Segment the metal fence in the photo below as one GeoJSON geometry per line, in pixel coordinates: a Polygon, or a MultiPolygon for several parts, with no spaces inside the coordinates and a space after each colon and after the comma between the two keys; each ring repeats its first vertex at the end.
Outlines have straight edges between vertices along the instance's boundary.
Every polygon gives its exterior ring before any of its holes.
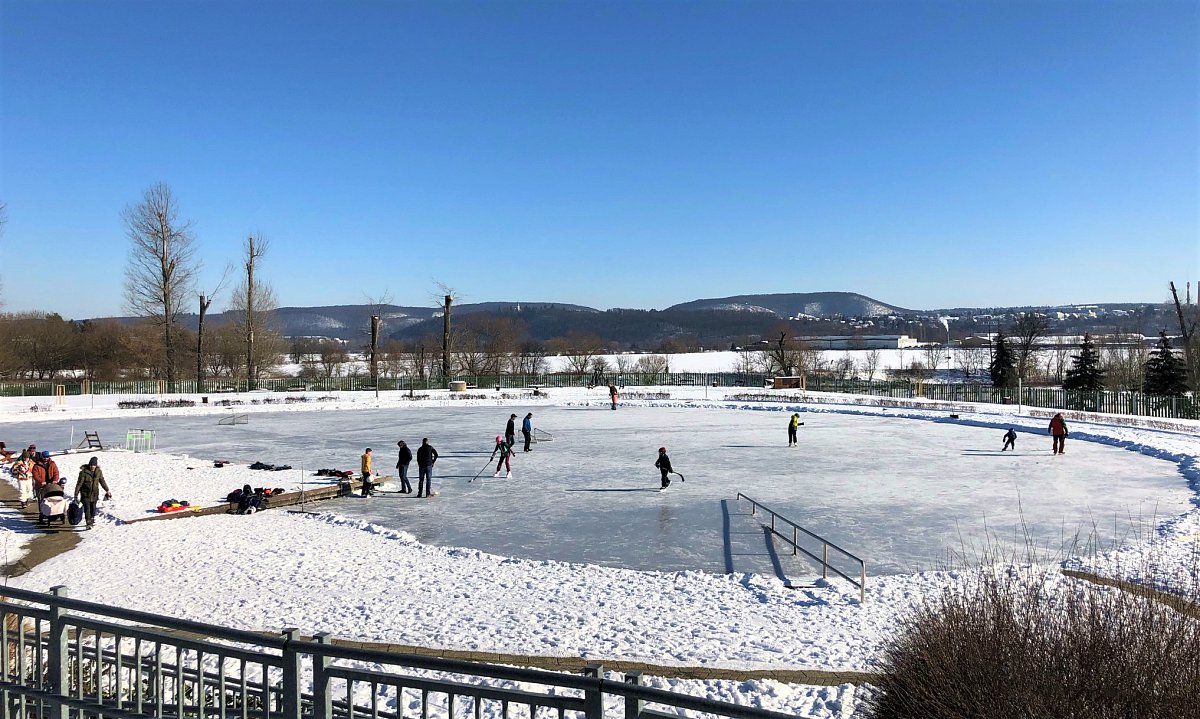
{"type": "Polygon", "coordinates": [[[1179,419],[1200,419],[1200,405],[1191,396],[1157,396],[1137,392],[1115,391],[1097,391],[1089,392],[1040,387],[1024,387],[1019,391],[1015,388],[997,388],[987,384],[940,384],[890,380],[886,381],[842,380],[818,376],[807,378],[806,389],[810,391],[833,392],[900,398],[921,398],[948,402],[1014,404],[1046,408],[1179,419]]]}
{"type": "Polygon", "coordinates": [[[821,566],[823,579],[827,579],[830,570],[860,589],[860,603],[865,602],[865,589],[866,577],[865,560],[801,526],[781,515],[738,491],[736,499],[748,501],[752,507],[752,515],[756,515],[760,509],[770,515],[769,530],[793,547],[793,554],[802,553],[821,566]],[[829,553],[831,549],[858,566],[859,576],[855,578],[848,575],[830,563],[829,553]],[[821,544],[821,556],[818,556],[801,545],[800,533],[821,544]],[[791,537],[777,529],[777,520],[791,527],[791,537]]]}
{"type": "Polygon", "coordinates": [[[136,380],[113,382],[74,381],[10,382],[0,383],[0,397],[27,397],[100,395],[215,394],[243,392],[252,390],[329,392],[334,391],[392,391],[445,389],[451,380],[466,381],[470,387],[494,389],[520,389],[603,386],[657,386],[664,385],[730,387],[764,387],[768,375],[757,373],[630,373],[590,374],[557,373],[534,375],[456,375],[448,379],[411,377],[380,377],[377,383],[364,376],[351,376],[310,379],[290,378],[260,379],[251,384],[244,380],[207,379],[199,391],[195,380],[182,380],[171,383],[159,380],[136,380]]]}
{"type": "Polygon", "coordinates": [[[307,639],[290,629],[274,635],[173,618],[68,598],[65,587],[54,587],[49,594],[6,588],[0,598],[0,641],[6,650],[0,660],[0,695],[4,719],[142,719],[406,719],[566,719],[722,717],[737,719],[790,719],[790,715],[642,686],[640,673],[626,673],[622,679],[609,679],[598,665],[580,675],[340,646],[327,634],[307,639]]]}

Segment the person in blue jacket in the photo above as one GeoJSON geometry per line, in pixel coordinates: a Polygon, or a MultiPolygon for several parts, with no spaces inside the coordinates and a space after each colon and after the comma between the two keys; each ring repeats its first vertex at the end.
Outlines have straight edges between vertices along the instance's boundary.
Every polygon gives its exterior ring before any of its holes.
{"type": "Polygon", "coordinates": [[[524,440],[524,452],[530,452],[532,425],[532,411],[524,417],[522,424],[522,432],[524,440]]]}

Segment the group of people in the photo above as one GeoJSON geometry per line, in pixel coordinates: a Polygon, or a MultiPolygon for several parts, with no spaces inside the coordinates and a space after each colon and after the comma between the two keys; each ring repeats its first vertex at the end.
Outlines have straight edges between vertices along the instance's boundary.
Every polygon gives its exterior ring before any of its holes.
{"type": "MultiPolygon", "coordinates": [[[[17,456],[0,440],[0,461],[11,462],[10,471],[17,480],[21,509],[26,508],[30,502],[39,503],[46,497],[64,496],[66,483],[60,474],[60,470],[48,451],[38,451],[36,445],[31,444],[17,456]]],[[[87,464],[81,465],[76,486],[75,498],[82,508],[87,528],[94,526],[97,503],[101,497],[99,490],[103,489],[105,501],[111,499],[112,495],[99,465],[98,458],[93,455],[87,464]]]]}
{"type": "MultiPolygon", "coordinates": [[[[416,496],[422,498],[433,496],[432,483],[433,467],[438,458],[438,452],[429,442],[429,438],[424,438],[415,455],[418,465],[418,485],[416,496]]],[[[414,454],[403,439],[397,442],[398,449],[398,460],[396,465],[401,483],[399,493],[408,494],[413,492],[408,476],[409,465],[414,458],[414,454]]],[[[372,448],[366,448],[361,458],[362,490],[362,497],[372,496],[375,492],[376,483],[371,480],[376,475],[372,467],[372,448]]]]}

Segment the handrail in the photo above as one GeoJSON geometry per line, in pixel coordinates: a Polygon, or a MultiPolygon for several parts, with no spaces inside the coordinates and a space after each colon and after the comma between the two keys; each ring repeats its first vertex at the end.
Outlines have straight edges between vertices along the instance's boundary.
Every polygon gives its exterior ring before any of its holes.
{"type": "Polygon", "coordinates": [[[793,545],[793,557],[799,551],[820,564],[822,568],[822,578],[828,578],[828,572],[832,571],[860,589],[860,604],[865,600],[865,588],[866,578],[865,561],[861,558],[790,520],[761,503],[738,491],[736,499],[751,502],[753,516],[760,508],[771,515],[770,532],[793,545]],[[830,548],[859,564],[860,570],[858,579],[852,578],[829,563],[829,552],[830,548]],[[797,531],[802,532],[823,544],[822,557],[818,557],[799,545],[797,531]],[[790,539],[776,529],[775,522],[777,518],[794,528],[790,539]]]}

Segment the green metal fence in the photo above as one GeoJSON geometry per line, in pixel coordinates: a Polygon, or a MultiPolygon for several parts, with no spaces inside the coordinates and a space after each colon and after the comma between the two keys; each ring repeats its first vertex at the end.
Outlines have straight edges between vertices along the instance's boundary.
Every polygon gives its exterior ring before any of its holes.
{"type": "Polygon", "coordinates": [[[769,380],[765,374],[756,373],[628,373],[590,374],[557,373],[538,375],[456,375],[450,378],[382,377],[376,383],[366,376],[351,376],[320,378],[282,378],[258,379],[252,386],[245,380],[209,379],[204,382],[203,390],[198,390],[196,380],[183,380],[170,383],[157,380],[136,380],[113,382],[70,381],[66,382],[16,382],[0,383],[0,397],[45,397],[60,394],[71,396],[92,394],[99,395],[220,394],[258,390],[284,392],[289,391],[325,392],[342,391],[423,391],[446,388],[450,380],[466,381],[470,387],[484,389],[519,389],[603,386],[611,384],[621,387],[666,385],[732,387],[761,387],[769,380]]]}
{"type": "Polygon", "coordinates": [[[840,380],[812,376],[805,385],[808,391],[834,392],[898,398],[921,398],[946,402],[1012,404],[1047,408],[1179,419],[1200,419],[1200,407],[1193,397],[1185,396],[1164,396],[1148,395],[1140,392],[1110,391],[1070,391],[1059,388],[1029,387],[1022,388],[1019,396],[1016,388],[998,388],[983,384],[937,384],[890,380],[886,381],[840,380]]]}
{"type": "MultiPolygon", "coordinates": [[[[1094,392],[1067,391],[1060,388],[1024,387],[1018,397],[1016,388],[996,388],[986,384],[942,384],[895,380],[873,381],[810,376],[805,383],[808,391],[834,392],[896,398],[915,398],[964,403],[1020,404],[1037,407],[1178,419],[1200,419],[1200,403],[1190,396],[1158,396],[1135,392],[1098,391],[1094,392]]],[[[464,381],[476,389],[524,389],[604,386],[696,386],[761,388],[771,382],[769,376],[759,373],[649,373],[627,372],[598,375],[562,373],[535,375],[457,375],[449,379],[409,377],[380,378],[376,384],[367,376],[258,379],[253,386],[259,390],[280,392],[295,391],[320,392],[349,391],[423,391],[446,388],[450,380],[464,381]]],[[[199,392],[193,379],[170,383],[154,380],[110,382],[0,382],[0,397],[47,397],[57,395],[115,395],[220,394],[243,392],[252,389],[245,380],[209,379],[199,392]]]]}

